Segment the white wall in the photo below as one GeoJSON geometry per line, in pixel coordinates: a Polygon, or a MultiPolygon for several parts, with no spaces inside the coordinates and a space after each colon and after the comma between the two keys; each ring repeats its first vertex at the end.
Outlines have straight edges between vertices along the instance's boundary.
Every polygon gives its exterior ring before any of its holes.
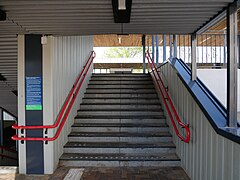
{"type": "MultiPolygon", "coordinates": [[[[225,69],[198,69],[197,71],[197,75],[203,82],[213,93],[222,103],[226,108],[227,100],[227,70],[225,69]]],[[[238,110],[240,113],[240,70],[238,70],[238,102],[238,110]]]]}
{"type": "MultiPolygon", "coordinates": [[[[45,125],[49,124],[53,124],[56,120],[59,112],[65,100],[77,77],[83,68],[90,54],[93,49],[93,40],[92,36],[75,36],[57,37],[49,36],[47,45],[43,45],[43,90],[43,106],[44,110],[43,115],[45,125]]],[[[44,145],[44,152],[45,174],[51,174],[56,168],[58,164],[59,158],[63,152],[63,147],[66,143],[68,139],[67,136],[71,130],[71,126],[77,113],[80,103],[85,91],[92,72],[92,67],[91,67],[87,76],[74,105],[67,121],[63,129],[61,134],[57,140],[44,145]]],[[[49,136],[52,137],[56,133],[57,127],[56,130],[49,130],[49,136]]]]}
{"type": "MultiPolygon", "coordinates": [[[[193,180],[240,180],[240,144],[234,142],[228,139],[217,134],[210,124],[208,120],[203,113],[200,108],[179,78],[175,70],[168,64],[167,64],[160,68],[165,77],[168,84],[169,93],[172,99],[180,118],[185,124],[189,124],[191,133],[191,139],[189,144],[184,143],[176,136],[171,124],[169,118],[167,118],[168,123],[170,127],[177,150],[177,153],[181,159],[181,165],[185,170],[189,176],[193,180]]],[[[180,133],[183,133],[183,129],[179,127],[180,133]]]]}

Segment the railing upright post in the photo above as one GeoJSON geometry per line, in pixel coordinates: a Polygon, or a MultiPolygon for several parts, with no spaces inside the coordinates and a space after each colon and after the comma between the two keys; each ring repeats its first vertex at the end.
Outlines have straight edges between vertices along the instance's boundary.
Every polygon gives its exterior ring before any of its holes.
{"type": "Polygon", "coordinates": [[[142,35],[142,39],[143,53],[143,74],[145,74],[146,70],[145,56],[145,52],[146,48],[145,50],[146,46],[146,36],[144,35],[142,35]]]}
{"type": "Polygon", "coordinates": [[[196,60],[197,60],[196,56],[196,52],[197,42],[196,34],[192,34],[191,37],[191,59],[192,57],[191,61],[192,67],[191,73],[192,72],[191,76],[191,80],[193,81],[196,80],[197,76],[197,64],[196,60]]]}
{"type": "Polygon", "coordinates": [[[155,39],[153,34],[152,36],[152,59],[154,63],[155,61],[155,39]]]}
{"type": "Polygon", "coordinates": [[[166,35],[162,35],[163,37],[162,36],[163,40],[163,62],[167,61],[166,60],[166,35]]]}
{"type": "Polygon", "coordinates": [[[237,95],[238,83],[237,79],[238,65],[238,41],[237,37],[238,33],[238,23],[237,12],[238,6],[236,1],[230,5],[227,10],[227,110],[228,126],[231,127],[237,127],[237,95]]]}
{"type": "Polygon", "coordinates": [[[159,41],[158,34],[156,34],[156,62],[157,66],[159,62],[159,41]]]}

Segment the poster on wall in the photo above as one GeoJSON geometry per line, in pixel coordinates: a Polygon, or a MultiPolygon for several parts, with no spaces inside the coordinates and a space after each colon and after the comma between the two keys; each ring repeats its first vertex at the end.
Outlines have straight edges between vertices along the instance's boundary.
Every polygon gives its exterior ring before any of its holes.
{"type": "Polygon", "coordinates": [[[42,78],[40,77],[26,77],[26,110],[42,110],[42,78]]]}

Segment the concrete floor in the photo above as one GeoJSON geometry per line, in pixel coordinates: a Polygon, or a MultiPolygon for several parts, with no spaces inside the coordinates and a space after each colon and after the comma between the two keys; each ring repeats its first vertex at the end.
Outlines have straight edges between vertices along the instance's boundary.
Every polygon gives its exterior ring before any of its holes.
{"type": "MultiPolygon", "coordinates": [[[[189,178],[181,167],[165,167],[161,168],[85,168],[82,175],[81,180],[190,180],[190,178],[189,178]]],[[[47,175],[41,176],[31,175],[9,174],[0,174],[0,180],[15,180],[13,179],[20,180],[57,180],[64,179],[64,178],[68,173],[70,168],[68,167],[59,167],[55,172],[53,175],[47,175]]],[[[71,180],[75,179],[71,178],[71,180]]]]}

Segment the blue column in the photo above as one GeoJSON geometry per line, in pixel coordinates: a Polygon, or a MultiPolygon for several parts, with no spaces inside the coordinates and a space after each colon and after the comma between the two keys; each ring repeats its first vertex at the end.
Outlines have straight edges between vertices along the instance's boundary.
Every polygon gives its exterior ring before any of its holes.
{"type": "Polygon", "coordinates": [[[143,74],[145,74],[146,66],[145,59],[145,55],[146,41],[146,36],[144,35],[142,35],[142,39],[143,53],[143,74]]]}
{"type": "MultiPolygon", "coordinates": [[[[42,52],[41,35],[34,35],[28,34],[30,35],[25,35],[25,95],[26,99],[25,106],[25,121],[27,126],[36,126],[43,125],[43,118],[42,95],[42,52]]],[[[43,143],[45,142],[39,141],[25,141],[26,145],[26,174],[44,174],[44,154],[43,143]]],[[[26,137],[43,137],[43,129],[37,130],[26,130],[26,137]]]]}
{"type": "Polygon", "coordinates": [[[158,64],[159,60],[159,42],[158,33],[156,36],[156,64],[158,64]]]}
{"type": "Polygon", "coordinates": [[[166,35],[163,35],[163,62],[166,61],[166,35]]]}
{"type": "Polygon", "coordinates": [[[155,47],[154,43],[155,39],[154,41],[154,35],[152,35],[152,59],[154,63],[155,61],[155,47]]]}

